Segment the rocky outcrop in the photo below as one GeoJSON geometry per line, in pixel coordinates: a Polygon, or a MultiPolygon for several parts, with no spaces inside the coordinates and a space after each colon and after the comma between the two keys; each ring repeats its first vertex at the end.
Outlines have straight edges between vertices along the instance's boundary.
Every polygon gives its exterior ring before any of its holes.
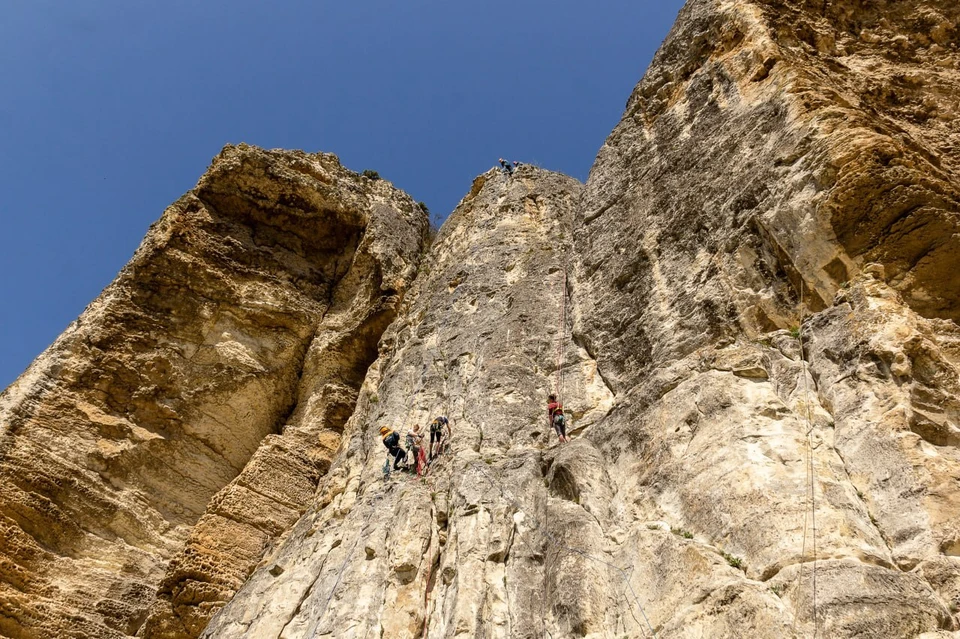
{"type": "Polygon", "coordinates": [[[0,634],[13,637],[50,637],[197,636],[214,610],[241,584],[268,543],[299,518],[330,461],[382,331],[392,319],[416,266],[427,217],[407,195],[343,169],[335,156],[261,150],[242,146],[225,148],[193,190],[172,205],[150,231],[130,263],[80,318],[0,398],[0,521],[4,531],[0,543],[0,634]]]}
{"type": "Polygon", "coordinates": [[[0,400],[2,438],[0,633],[16,636],[112,636],[304,639],[318,637],[945,637],[960,634],[960,369],[958,113],[960,6],[944,1],[690,0],[600,152],[587,184],[534,167],[482,174],[440,231],[410,285],[424,231],[424,215],[407,196],[343,170],[333,157],[228,148],[193,191],[169,210],[116,282],[0,400]],[[408,429],[442,414],[452,420],[453,443],[422,478],[388,470],[378,428],[408,429]],[[545,419],[545,396],[562,394],[574,441],[559,444],[545,419]]]}
{"type": "Polygon", "coordinates": [[[610,466],[617,533],[626,543],[614,553],[660,636],[914,636],[922,632],[956,628],[956,570],[951,549],[957,514],[955,415],[957,369],[954,354],[956,295],[953,284],[958,219],[954,105],[948,97],[960,86],[956,50],[958,9],[949,3],[731,2],[691,1],[627,105],[627,114],[601,150],[588,182],[576,231],[576,328],[617,397],[610,414],[587,435],[610,466]]]}
{"type": "MultiPolygon", "coordinates": [[[[506,347],[522,328],[553,338],[549,319],[529,314],[519,325],[454,295],[479,279],[493,302],[516,269],[491,247],[514,246],[513,226],[497,227],[498,237],[469,242],[498,268],[475,277],[468,258],[442,240],[486,232],[462,211],[511,222],[533,171],[516,176],[492,198],[486,180],[447,222],[427,264],[465,261],[459,271],[426,272],[370,378],[353,423],[356,430],[315,507],[208,629],[206,637],[416,636],[662,636],[666,637],[931,636],[957,629],[956,500],[956,303],[952,282],[957,208],[952,94],[957,85],[955,8],[944,3],[873,4],[691,1],[602,150],[568,228],[555,226],[568,260],[572,359],[561,367],[593,382],[566,389],[578,437],[558,449],[485,424],[509,416],[539,434],[542,415],[516,413],[517,405],[537,404],[551,387],[534,376],[548,366],[537,357],[525,363],[526,380],[499,369],[481,344],[492,330],[506,347]],[[378,424],[403,425],[442,411],[473,424],[477,410],[484,414],[480,435],[458,427],[454,454],[433,467],[427,486],[379,482],[378,424]],[[476,346],[447,350],[437,313],[447,313],[477,338],[476,346]],[[457,416],[446,396],[473,407],[457,416]],[[479,384],[486,404],[469,404],[479,384]]],[[[532,349],[521,342],[508,348],[517,357],[532,349]]],[[[554,281],[541,275],[539,293],[554,281]]]]}
{"type": "MultiPolygon", "coordinates": [[[[562,539],[575,527],[596,525],[588,509],[587,488],[579,499],[571,494],[563,473],[583,460],[570,453],[557,458],[556,438],[545,419],[545,396],[559,384],[557,344],[565,344],[560,367],[575,430],[587,429],[606,409],[611,398],[587,352],[570,343],[569,322],[563,324],[564,282],[572,219],[582,186],[572,179],[528,166],[509,178],[497,172],[484,173],[444,225],[407,300],[409,305],[381,343],[382,355],[367,380],[342,453],[318,493],[317,503],[208,628],[205,637],[280,636],[284,637],[441,636],[541,636],[545,627],[556,629],[559,610],[532,617],[529,609],[552,599],[543,592],[575,587],[558,571],[552,539],[562,539]],[[424,480],[397,473],[383,480],[384,451],[377,430],[383,424],[403,432],[442,413],[450,417],[454,433],[452,450],[437,460],[424,480]]],[[[601,468],[596,480],[600,491],[605,486],[601,468]]]]}

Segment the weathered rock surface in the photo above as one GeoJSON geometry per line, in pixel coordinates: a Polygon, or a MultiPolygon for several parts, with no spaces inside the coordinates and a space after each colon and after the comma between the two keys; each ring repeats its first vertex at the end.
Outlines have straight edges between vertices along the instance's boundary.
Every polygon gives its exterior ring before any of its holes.
{"type": "Polygon", "coordinates": [[[0,526],[0,635],[15,637],[123,637],[139,633],[150,638],[198,636],[212,612],[241,585],[269,541],[296,522],[329,464],[382,331],[394,317],[402,294],[415,271],[427,218],[410,198],[382,182],[367,181],[341,167],[335,156],[268,151],[242,146],[225,148],[195,188],[167,209],[121,274],[66,332],[0,397],[0,526]]]}
{"type": "Polygon", "coordinates": [[[575,327],[616,396],[614,408],[587,434],[609,466],[615,516],[594,538],[613,527],[626,543],[615,553],[660,636],[906,636],[955,628],[957,567],[951,554],[957,523],[956,356],[956,285],[958,203],[956,96],[958,88],[957,4],[942,2],[729,2],[706,0],[689,3],[598,157],[586,189],[576,230],[575,327]]]}
{"type": "MultiPolygon", "coordinates": [[[[357,430],[317,505],[208,630],[208,637],[416,636],[627,636],[710,637],[859,636],[906,637],[956,630],[957,586],[956,330],[956,158],[957,8],[945,3],[900,3],[861,7],[858,3],[724,2],[706,0],[689,3],[596,163],[573,220],[569,283],[576,358],[565,367],[597,371],[604,381],[567,390],[567,402],[583,415],[575,442],[553,450],[491,424],[507,415],[538,431],[539,417],[515,412],[549,390],[533,377],[547,366],[539,357],[525,363],[526,381],[494,367],[483,336],[498,329],[499,344],[511,345],[521,327],[553,337],[548,317],[527,316],[519,326],[453,294],[478,279],[494,302],[515,270],[492,247],[514,246],[511,233],[466,243],[486,253],[495,270],[475,277],[464,254],[442,240],[484,232],[463,210],[511,220],[525,174],[512,178],[503,197],[474,192],[446,225],[428,263],[467,262],[457,273],[432,271],[418,279],[416,298],[388,340],[352,426],[357,430]],[[459,426],[454,454],[435,467],[427,487],[378,483],[377,424],[422,421],[429,412],[449,412],[471,424],[483,413],[482,438],[459,426]],[[447,351],[439,313],[479,338],[447,351]]],[[[508,350],[519,357],[532,348],[518,343],[508,350]]],[[[542,276],[539,295],[552,283],[542,276]]]]}
{"type": "Polygon", "coordinates": [[[194,191],[169,210],[119,279],[0,400],[3,423],[0,632],[20,636],[268,637],[281,639],[388,637],[947,637],[960,635],[960,257],[960,104],[960,5],[944,0],[690,0],[599,154],[587,184],[532,167],[482,174],[440,231],[401,306],[424,231],[422,214],[405,195],[346,173],[331,157],[228,151],[194,191]],[[401,472],[384,479],[380,425],[404,431],[442,413],[452,420],[454,443],[421,481],[401,472]],[[545,396],[560,389],[572,424],[573,442],[559,445],[545,420],[545,396]]]}
{"type": "Polygon", "coordinates": [[[563,386],[576,429],[588,428],[608,406],[610,396],[588,354],[570,341],[569,322],[563,324],[565,260],[569,258],[570,227],[582,185],[569,178],[526,166],[510,179],[496,171],[483,175],[443,227],[407,300],[410,305],[382,340],[382,356],[368,378],[342,454],[321,486],[315,511],[307,515],[207,629],[206,637],[542,636],[545,625],[556,633],[563,611],[546,609],[542,616],[530,614],[560,589],[593,587],[561,569],[567,551],[551,543],[573,527],[597,525],[590,509],[604,511],[602,465],[584,475],[597,486],[584,486],[577,498],[561,469],[580,467],[584,460],[559,449],[545,417],[545,396],[557,385],[557,345],[562,343],[563,386]],[[423,481],[402,473],[382,480],[383,449],[377,430],[384,423],[403,432],[415,423],[425,424],[440,413],[450,416],[454,433],[452,450],[437,460],[423,481]]]}

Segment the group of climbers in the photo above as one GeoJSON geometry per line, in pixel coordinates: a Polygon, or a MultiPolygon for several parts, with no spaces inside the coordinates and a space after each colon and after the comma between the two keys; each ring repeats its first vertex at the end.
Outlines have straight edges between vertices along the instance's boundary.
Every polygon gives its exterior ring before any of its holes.
{"type": "MultiPolygon", "coordinates": [[[[397,432],[385,426],[380,428],[380,434],[384,445],[387,449],[389,456],[393,458],[392,470],[406,470],[416,472],[417,476],[423,476],[427,471],[429,465],[446,449],[452,436],[452,430],[447,417],[439,416],[430,423],[430,440],[428,446],[424,446],[426,436],[421,431],[420,424],[415,424],[405,435],[406,450],[400,446],[401,437],[397,432]]],[[[385,467],[385,474],[389,475],[390,466],[389,459],[385,467]]]]}
{"type": "MultiPolygon", "coordinates": [[[[413,471],[420,477],[426,473],[429,466],[449,445],[452,433],[448,418],[444,416],[439,416],[431,422],[429,429],[430,437],[429,443],[425,446],[425,434],[421,431],[420,424],[415,424],[405,435],[406,450],[400,445],[401,437],[399,433],[386,426],[381,427],[379,432],[383,443],[393,461],[392,469],[413,471]]],[[[566,431],[567,423],[562,404],[554,394],[549,394],[547,407],[549,424],[555,431],[561,444],[569,441],[566,431]]],[[[385,474],[389,475],[390,465],[389,459],[385,467],[385,474]]]]}
{"type": "Polygon", "coordinates": [[[503,159],[504,158],[499,158],[499,163],[503,172],[508,175],[512,175],[516,169],[523,165],[521,163],[515,160],[511,163],[503,159]]]}

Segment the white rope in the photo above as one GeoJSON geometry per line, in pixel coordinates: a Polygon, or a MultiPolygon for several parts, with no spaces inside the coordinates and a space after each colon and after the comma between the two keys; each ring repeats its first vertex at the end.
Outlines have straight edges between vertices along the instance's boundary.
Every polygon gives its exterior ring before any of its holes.
{"type": "MultiPolygon", "coordinates": [[[[814,449],[812,439],[815,427],[811,414],[810,390],[808,380],[808,364],[806,358],[803,336],[803,328],[805,320],[804,291],[804,284],[801,277],[800,286],[800,299],[798,340],[799,344],[804,390],[804,404],[807,427],[805,434],[805,444],[807,456],[805,467],[807,488],[809,488],[809,494],[805,496],[805,502],[810,505],[811,525],[813,556],[812,579],[812,613],[814,624],[814,639],[818,636],[819,626],[817,595],[817,558],[816,497],[816,472],[814,460],[814,449]]],[[[802,576],[806,553],[807,533],[806,507],[804,513],[803,536],[801,555],[797,579],[797,594],[799,599],[802,586],[802,576]]],[[[799,606],[794,610],[793,629],[795,630],[799,610],[799,606]]]]}

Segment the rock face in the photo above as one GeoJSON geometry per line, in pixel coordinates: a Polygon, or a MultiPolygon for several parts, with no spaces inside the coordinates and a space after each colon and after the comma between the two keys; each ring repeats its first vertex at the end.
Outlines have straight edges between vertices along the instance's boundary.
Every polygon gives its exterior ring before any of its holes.
{"type": "Polygon", "coordinates": [[[0,543],[0,635],[15,637],[50,637],[197,636],[210,615],[240,586],[268,543],[298,519],[330,462],[380,336],[395,315],[400,298],[415,272],[427,217],[411,199],[382,182],[372,182],[342,168],[335,156],[265,151],[243,146],[225,148],[194,189],[171,206],[152,228],[130,264],[89,308],[0,398],[0,508],[3,533],[0,543]]]}
{"type": "Polygon", "coordinates": [[[527,165],[511,177],[494,170],[480,176],[419,261],[426,221],[412,199],[347,172],[331,157],[228,148],[193,191],[168,211],[116,282],[0,399],[2,422],[0,633],[16,637],[399,638],[452,637],[960,637],[960,268],[960,127],[960,5],[945,1],[690,0],[599,154],[587,184],[527,165]],[[451,418],[453,441],[422,478],[389,469],[379,427],[405,431],[443,414],[451,418]],[[560,444],[547,423],[544,399],[553,391],[564,400],[572,441],[560,444]]]}
{"type": "MultiPolygon", "coordinates": [[[[588,428],[609,407],[610,395],[589,356],[571,341],[569,320],[564,324],[565,276],[573,217],[582,186],[573,179],[525,166],[510,179],[496,171],[481,175],[442,229],[408,298],[409,305],[381,342],[382,356],[368,377],[341,454],[318,493],[316,504],[208,628],[207,637],[542,636],[544,627],[557,628],[557,613],[547,610],[543,619],[529,614],[544,599],[542,590],[576,587],[559,574],[550,540],[572,525],[596,525],[587,511],[573,503],[564,468],[583,464],[583,458],[559,448],[545,416],[545,396],[561,382],[571,399],[567,406],[577,432],[588,428]],[[448,415],[454,431],[453,448],[437,460],[424,480],[401,472],[383,480],[384,449],[377,431],[384,424],[404,433],[415,424],[426,425],[437,415],[448,415]]],[[[593,448],[584,439],[575,446],[588,455],[593,448]]]]}
{"type": "MultiPolygon", "coordinates": [[[[502,299],[542,295],[553,280],[543,275],[527,294],[523,274],[550,273],[550,261],[521,268],[503,260],[499,247],[536,259],[536,245],[516,249],[512,226],[469,241],[495,269],[478,276],[449,238],[487,233],[472,216],[511,222],[537,173],[521,173],[493,196],[486,181],[447,222],[402,317],[386,341],[352,423],[355,433],[310,512],[207,630],[208,637],[416,636],[668,636],[673,637],[914,636],[957,628],[957,460],[956,193],[957,6],[945,3],[729,2],[692,1],[628,103],[624,119],[605,144],[573,215],[559,215],[552,235],[565,250],[572,328],[563,368],[578,438],[560,448],[523,436],[523,428],[543,434],[535,410],[550,386],[535,376],[549,365],[536,356],[525,362],[522,378],[495,366],[534,350],[514,340],[520,327],[553,339],[550,316],[524,315],[518,327],[502,299]],[[452,413],[457,425],[454,452],[434,467],[425,485],[380,481],[376,426],[420,423],[431,411],[452,413]],[[439,314],[477,340],[448,348],[439,314]],[[480,279],[490,305],[456,296],[480,279]],[[483,346],[489,333],[507,354],[494,357],[483,346]]],[[[537,307],[557,302],[553,291],[537,307]]]]}
{"type": "Polygon", "coordinates": [[[690,2],[629,103],[623,120],[603,146],[588,182],[576,228],[576,329],[617,397],[612,411],[587,434],[602,454],[613,483],[612,523],[625,543],[611,551],[612,563],[626,569],[660,636],[905,636],[955,627],[957,566],[953,547],[958,520],[956,380],[956,318],[957,192],[957,39],[960,8],[947,2],[690,2]]]}

